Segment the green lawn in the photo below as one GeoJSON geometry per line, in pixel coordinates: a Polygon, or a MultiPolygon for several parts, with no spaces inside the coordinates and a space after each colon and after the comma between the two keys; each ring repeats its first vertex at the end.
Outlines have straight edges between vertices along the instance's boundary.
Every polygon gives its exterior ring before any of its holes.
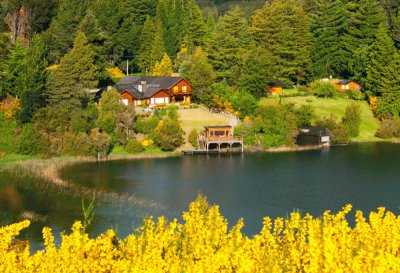
{"type": "Polygon", "coordinates": [[[9,163],[22,160],[26,160],[34,158],[34,156],[23,155],[13,154],[6,154],[5,156],[0,158],[0,165],[3,164],[9,163]]]}
{"type": "MultiPolygon", "coordinates": [[[[351,104],[355,103],[360,105],[362,121],[360,127],[360,133],[358,137],[353,140],[360,141],[380,141],[381,139],[375,137],[374,135],[379,126],[378,120],[374,117],[372,112],[370,111],[368,103],[365,101],[355,101],[350,99],[338,98],[332,99],[318,98],[311,96],[307,97],[296,97],[282,98],[281,103],[293,103],[299,105],[312,105],[315,109],[316,113],[318,117],[334,115],[340,120],[344,115],[346,107],[351,104]]],[[[261,105],[273,105],[279,103],[279,97],[270,97],[268,98],[262,98],[260,102],[261,105]]]]}

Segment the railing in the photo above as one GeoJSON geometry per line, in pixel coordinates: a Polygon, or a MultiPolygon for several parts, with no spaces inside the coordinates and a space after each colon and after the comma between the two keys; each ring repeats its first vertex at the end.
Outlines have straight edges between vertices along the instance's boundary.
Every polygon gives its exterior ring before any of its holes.
{"type": "Polygon", "coordinates": [[[210,136],[206,137],[204,136],[198,136],[198,140],[201,141],[235,141],[243,141],[243,137],[231,136],[210,136]]]}

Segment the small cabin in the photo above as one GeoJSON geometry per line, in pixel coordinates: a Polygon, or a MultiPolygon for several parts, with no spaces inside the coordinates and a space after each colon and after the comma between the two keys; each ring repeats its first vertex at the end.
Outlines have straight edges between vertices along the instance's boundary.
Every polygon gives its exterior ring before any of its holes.
{"type": "Polygon", "coordinates": [[[335,84],[336,89],[339,91],[343,92],[350,91],[361,90],[361,85],[356,82],[352,80],[341,80],[336,83],[335,84]]]}
{"type": "Polygon", "coordinates": [[[279,95],[282,94],[284,85],[283,84],[280,80],[277,79],[271,83],[271,85],[268,90],[269,94],[275,95],[279,95]]]}
{"type": "Polygon", "coordinates": [[[319,127],[304,127],[306,128],[301,128],[297,137],[297,144],[301,146],[309,146],[318,145],[329,146],[331,141],[332,135],[328,129],[327,128],[319,127]]]}
{"type": "Polygon", "coordinates": [[[204,137],[209,141],[216,141],[229,140],[233,140],[233,131],[232,126],[227,125],[225,126],[205,126],[204,137]]]}

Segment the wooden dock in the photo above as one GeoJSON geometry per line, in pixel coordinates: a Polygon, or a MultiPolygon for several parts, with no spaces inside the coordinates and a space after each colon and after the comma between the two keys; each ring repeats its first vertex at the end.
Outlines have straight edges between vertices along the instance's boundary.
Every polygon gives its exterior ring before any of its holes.
{"type": "Polygon", "coordinates": [[[190,155],[207,154],[216,154],[219,152],[216,150],[209,150],[211,151],[203,150],[184,150],[183,149],[182,154],[186,155],[190,155]]]}

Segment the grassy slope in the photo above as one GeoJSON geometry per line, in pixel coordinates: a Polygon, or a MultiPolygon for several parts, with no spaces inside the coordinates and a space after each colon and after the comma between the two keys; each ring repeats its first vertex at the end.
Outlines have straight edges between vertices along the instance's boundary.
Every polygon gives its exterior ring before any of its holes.
{"type": "MultiPolygon", "coordinates": [[[[294,103],[300,105],[310,105],[314,106],[317,116],[330,116],[331,114],[336,115],[339,121],[343,116],[345,112],[345,108],[352,103],[356,103],[360,105],[362,121],[360,127],[360,133],[358,137],[353,140],[360,141],[377,141],[382,140],[374,136],[374,135],[379,126],[379,122],[373,115],[369,108],[368,103],[364,101],[360,102],[348,99],[339,98],[331,99],[327,99],[311,97],[292,97],[290,98],[282,98],[282,103],[294,103]]],[[[270,105],[279,103],[279,98],[275,97],[276,98],[263,98],[260,102],[260,104],[265,105],[270,105]]]]}
{"type": "MultiPolygon", "coordinates": [[[[186,135],[186,141],[191,130],[195,129],[199,132],[204,130],[204,126],[210,126],[225,125],[229,124],[229,119],[226,115],[214,113],[209,112],[206,107],[201,107],[193,109],[180,109],[178,113],[179,113],[181,124],[186,135]]],[[[191,145],[185,144],[182,149],[191,148],[191,145]]]]}

